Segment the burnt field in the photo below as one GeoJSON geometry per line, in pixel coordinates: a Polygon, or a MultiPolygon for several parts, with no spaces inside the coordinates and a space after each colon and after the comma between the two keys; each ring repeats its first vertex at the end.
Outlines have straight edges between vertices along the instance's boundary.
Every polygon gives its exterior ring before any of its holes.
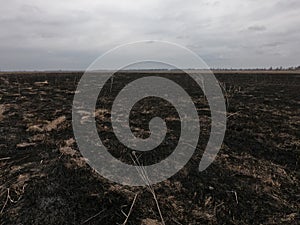
{"type": "MultiPolygon", "coordinates": [[[[153,186],[165,224],[300,224],[300,172],[299,168],[300,152],[300,73],[266,72],[221,73],[217,72],[216,76],[224,90],[227,102],[227,129],[222,147],[215,161],[203,172],[198,172],[198,166],[210,132],[210,112],[206,99],[198,88],[183,74],[176,73],[172,74],[162,73],[157,75],[172,79],[180,84],[190,94],[198,111],[201,128],[201,133],[198,146],[193,157],[184,168],[168,180],[153,186]]],[[[123,224],[132,205],[131,213],[126,224],[139,224],[150,225],[163,224],[153,195],[147,188],[130,187],[118,185],[102,177],[87,165],[77,147],[72,128],[72,103],[77,84],[83,74],[79,73],[34,73],[0,73],[0,224],[117,224],[123,224]]],[[[167,157],[176,146],[179,135],[180,122],[175,109],[166,101],[150,98],[139,102],[133,109],[131,117],[132,129],[136,136],[145,137],[149,136],[148,123],[151,117],[160,115],[167,122],[168,134],[160,147],[148,153],[140,154],[140,160],[144,165],[153,164],[167,157]]],[[[130,164],[131,150],[119,143],[113,132],[110,121],[110,109],[113,99],[126,84],[139,77],[158,74],[136,73],[116,74],[111,91],[108,83],[101,93],[95,115],[99,135],[102,141],[113,156],[130,164]]]]}

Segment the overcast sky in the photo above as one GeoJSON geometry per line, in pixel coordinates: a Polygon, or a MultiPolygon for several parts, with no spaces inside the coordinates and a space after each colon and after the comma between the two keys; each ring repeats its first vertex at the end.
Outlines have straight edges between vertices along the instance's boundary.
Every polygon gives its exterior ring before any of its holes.
{"type": "Polygon", "coordinates": [[[0,70],[52,70],[61,69],[84,70],[99,56],[110,49],[124,43],[142,40],[161,40],[173,42],[186,46],[203,58],[210,67],[235,68],[245,68],[279,66],[293,66],[300,65],[300,0],[226,0],[222,1],[206,0],[93,0],[54,0],[50,1],[40,0],[0,0],[0,70]]]}

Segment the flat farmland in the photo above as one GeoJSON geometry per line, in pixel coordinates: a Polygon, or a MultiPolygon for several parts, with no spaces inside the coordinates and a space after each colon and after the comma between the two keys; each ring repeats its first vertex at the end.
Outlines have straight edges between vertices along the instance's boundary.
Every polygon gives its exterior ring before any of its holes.
{"type": "MultiPolygon", "coordinates": [[[[116,73],[113,83],[107,83],[99,95],[95,116],[99,136],[110,153],[115,157],[129,164],[132,151],[120,143],[114,134],[111,124],[110,111],[113,100],[126,84],[138,78],[148,76],[162,76],[173,80],[182,86],[192,98],[198,111],[201,129],[201,133],[196,151],[187,165],[175,175],[169,179],[153,186],[165,224],[298,224],[300,220],[300,162],[300,72],[245,71],[217,72],[215,74],[223,90],[227,107],[227,129],[222,147],[215,161],[203,173],[197,170],[210,133],[210,112],[205,96],[186,74],[167,72],[132,72],[116,73]]],[[[82,75],[82,72],[39,72],[9,73],[1,72],[0,80],[0,224],[120,224],[124,222],[134,200],[132,211],[126,224],[140,224],[149,225],[162,224],[158,209],[152,194],[147,188],[122,186],[111,182],[94,171],[85,161],[78,148],[72,129],[72,104],[77,85],[82,75]]],[[[154,116],[160,116],[166,121],[168,132],[164,141],[157,149],[148,153],[138,153],[143,165],[154,164],[169,156],[176,146],[180,135],[180,121],[177,113],[172,105],[161,99],[147,98],[137,104],[132,110],[130,121],[135,135],[144,138],[149,136],[148,121],[154,116]]]]}

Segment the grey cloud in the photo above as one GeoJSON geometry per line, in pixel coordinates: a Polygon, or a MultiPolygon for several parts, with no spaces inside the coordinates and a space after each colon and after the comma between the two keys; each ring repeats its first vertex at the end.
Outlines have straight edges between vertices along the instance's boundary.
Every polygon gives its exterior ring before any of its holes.
{"type": "Polygon", "coordinates": [[[262,45],[262,47],[277,47],[285,43],[281,42],[270,42],[272,43],[267,43],[262,45]]]}
{"type": "Polygon", "coordinates": [[[264,31],[268,29],[264,26],[260,25],[252,25],[254,26],[249,26],[247,29],[251,31],[264,31]]]}
{"type": "Polygon", "coordinates": [[[69,2],[56,0],[50,1],[27,0],[29,1],[10,0],[0,8],[0,68],[13,70],[38,68],[57,69],[79,68],[83,69],[97,57],[107,50],[124,43],[141,40],[162,40],[174,42],[188,47],[204,58],[211,67],[267,67],[281,65],[287,66],[299,63],[300,54],[298,50],[300,31],[296,28],[300,21],[300,0],[268,0],[264,1],[252,0],[231,0],[225,1],[191,0],[187,1],[177,0],[143,0],[139,1],[129,0],[119,1],[115,0],[107,1],[86,1],[74,0],[69,2]]]}

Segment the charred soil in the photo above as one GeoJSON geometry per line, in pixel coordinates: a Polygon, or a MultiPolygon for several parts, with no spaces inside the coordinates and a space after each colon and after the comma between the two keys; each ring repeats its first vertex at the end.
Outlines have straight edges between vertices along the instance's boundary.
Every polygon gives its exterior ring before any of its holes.
{"type": "MultiPolygon", "coordinates": [[[[167,77],[179,83],[187,90],[194,101],[199,114],[201,134],[195,154],[187,165],[170,179],[153,186],[165,224],[300,224],[300,172],[299,168],[300,150],[300,101],[299,96],[300,74],[242,73],[216,74],[226,96],[228,113],[227,130],[222,148],[213,164],[203,172],[198,172],[198,166],[210,132],[210,112],[205,98],[199,89],[183,74],[162,73],[157,75],[167,77]]],[[[1,73],[0,79],[0,224],[48,224],[123,224],[134,200],[134,206],[126,224],[161,224],[161,219],[153,196],[148,189],[123,186],[108,181],[88,166],[79,151],[72,130],[72,103],[77,84],[83,73],[1,73]]],[[[132,130],[138,136],[147,137],[149,134],[147,125],[151,117],[160,115],[167,121],[168,133],[162,145],[156,150],[141,156],[141,161],[144,165],[155,163],[169,155],[176,146],[178,139],[180,123],[176,110],[166,101],[148,98],[136,105],[131,114],[132,130]]],[[[139,77],[156,74],[125,73],[116,75],[112,91],[108,83],[99,96],[99,104],[95,114],[100,138],[113,156],[129,163],[131,151],[118,142],[111,127],[110,114],[110,107],[115,96],[124,85],[139,77]]]]}

